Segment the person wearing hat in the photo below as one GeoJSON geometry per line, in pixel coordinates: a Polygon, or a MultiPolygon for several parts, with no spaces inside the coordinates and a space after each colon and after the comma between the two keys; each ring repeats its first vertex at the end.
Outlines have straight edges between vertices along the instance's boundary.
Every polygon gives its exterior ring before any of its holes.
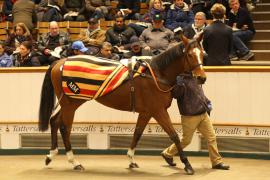
{"type": "Polygon", "coordinates": [[[139,38],[143,49],[146,50],[150,50],[154,56],[166,50],[171,47],[170,45],[173,40],[174,40],[174,36],[173,32],[169,29],[164,27],[164,22],[162,14],[155,14],[152,19],[152,25],[151,25],[146,29],[143,32],[139,38]]]}
{"type": "Polygon", "coordinates": [[[99,27],[98,19],[94,18],[90,18],[88,22],[89,26],[88,25],[88,29],[82,29],[81,28],[80,33],[78,37],[78,40],[82,41],[86,46],[90,48],[91,51],[94,47],[99,47],[100,49],[102,45],[106,38],[105,34],[106,32],[99,27]]]}
{"type": "Polygon", "coordinates": [[[73,52],[74,55],[84,55],[88,54],[88,48],[86,48],[82,41],[75,41],[74,43],[73,41],[71,48],[73,52]]]}
{"type": "Polygon", "coordinates": [[[131,58],[133,56],[151,56],[151,52],[148,50],[144,50],[141,46],[141,44],[139,38],[136,36],[132,36],[130,40],[131,46],[131,50],[123,54],[123,57],[126,58],[131,58]]]}

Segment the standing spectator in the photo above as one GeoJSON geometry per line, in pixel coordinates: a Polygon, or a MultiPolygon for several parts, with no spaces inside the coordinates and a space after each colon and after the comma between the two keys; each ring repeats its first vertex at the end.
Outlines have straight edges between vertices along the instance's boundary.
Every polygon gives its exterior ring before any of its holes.
{"type": "Polygon", "coordinates": [[[151,25],[146,29],[143,32],[139,38],[143,48],[148,51],[150,50],[154,55],[156,55],[164,51],[170,47],[170,43],[174,40],[174,36],[172,31],[164,27],[163,22],[164,24],[164,21],[162,15],[158,14],[157,14],[153,16],[152,25],[151,25]]]}
{"type": "Polygon", "coordinates": [[[19,52],[12,55],[14,64],[17,67],[23,67],[36,66],[40,66],[40,62],[38,56],[35,52],[32,51],[32,43],[28,41],[25,41],[21,43],[19,48],[19,52]]]}
{"type": "MultiPolygon", "coordinates": [[[[200,132],[207,141],[209,156],[211,160],[212,169],[229,170],[230,166],[224,164],[221,155],[219,154],[217,144],[215,132],[213,126],[209,117],[210,111],[212,110],[212,106],[210,101],[204,94],[202,87],[198,83],[196,79],[190,74],[185,74],[183,75],[177,76],[176,82],[177,82],[176,86],[172,92],[172,96],[177,99],[178,108],[181,115],[181,119],[183,131],[181,142],[181,146],[183,149],[188,145],[189,145],[196,129],[200,132]]],[[[173,156],[177,154],[177,149],[174,143],[166,149],[160,154],[171,167],[176,165],[173,161],[173,156]]]]}
{"type": "Polygon", "coordinates": [[[85,19],[86,19],[84,15],[85,9],[85,0],[64,0],[64,3],[62,7],[62,11],[64,15],[64,20],[67,21],[85,21],[85,19]]]}
{"type": "Polygon", "coordinates": [[[232,29],[228,26],[224,24],[224,21],[226,9],[222,4],[216,3],[211,9],[211,13],[214,19],[213,18],[213,23],[206,27],[204,32],[203,43],[204,50],[206,51],[207,55],[206,59],[205,60],[205,65],[209,65],[213,66],[220,65],[230,65],[231,63],[229,57],[229,56],[232,46],[233,39],[232,38],[232,29]]]}
{"type": "Polygon", "coordinates": [[[29,30],[24,23],[18,23],[13,27],[13,31],[8,37],[8,38],[5,43],[6,43],[6,50],[9,55],[11,55],[14,51],[18,51],[19,49],[20,44],[24,41],[31,41],[29,42],[34,43],[33,37],[32,36],[29,31],[29,30]]]}
{"type": "Polygon", "coordinates": [[[229,26],[231,26],[234,31],[233,34],[233,46],[232,59],[237,61],[237,57],[242,60],[250,60],[254,55],[254,53],[253,53],[248,49],[247,44],[253,38],[255,33],[255,29],[253,23],[253,21],[249,13],[246,9],[240,7],[239,1],[237,0],[229,0],[229,5],[230,3],[231,10],[229,14],[229,23],[228,21],[229,26]]]}
{"type": "Polygon", "coordinates": [[[37,22],[37,18],[35,10],[35,4],[30,0],[18,0],[13,6],[12,12],[13,18],[13,23],[14,27],[17,23],[24,23],[29,30],[31,31],[34,29],[35,25],[37,22]]]}
{"type": "Polygon", "coordinates": [[[107,42],[104,42],[100,51],[100,53],[96,56],[108,59],[116,60],[120,60],[120,59],[119,55],[112,53],[112,47],[111,43],[107,42]]]}
{"type": "Polygon", "coordinates": [[[46,34],[40,37],[40,38],[38,41],[38,49],[42,54],[41,59],[41,63],[42,65],[46,64],[50,64],[61,57],[64,51],[68,48],[70,40],[69,41],[69,36],[67,33],[60,31],[57,22],[53,21],[49,23],[49,32],[46,34]],[[56,50],[56,47],[58,52],[56,57],[53,52],[53,55],[52,52],[56,50]]]}
{"type": "Polygon", "coordinates": [[[80,40],[88,47],[94,46],[95,47],[101,47],[106,38],[105,34],[106,32],[99,27],[98,19],[94,18],[90,18],[88,22],[88,29],[81,29],[80,32],[78,39],[79,40],[80,40]]]}
{"type": "Polygon", "coordinates": [[[125,19],[136,19],[136,20],[140,19],[140,0],[118,0],[117,9],[118,10],[117,14],[120,15],[124,15],[125,19]]]}
{"type": "Polygon", "coordinates": [[[182,0],[174,0],[174,4],[171,5],[169,11],[168,9],[167,16],[165,22],[165,27],[166,27],[173,31],[175,29],[179,27],[183,28],[193,23],[194,21],[194,15],[192,11],[190,11],[188,5],[182,0]]]}
{"type": "Polygon", "coordinates": [[[0,67],[11,67],[12,65],[12,60],[10,56],[5,52],[5,44],[2,42],[0,42],[0,67]]]}
{"type": "Polygon", "coordinates": [[[135,31],[131,28],[126,25],[125,26],[124,17],[121,15],[116,15],[115,20],[114,26],[109,29],[108,30],[106,33],[106,41],[110,42],[112,45],[113,46],[117,46],[117,47],[122,50],[131,48],[130,47],[130,43],[129,41],[132,36],[136,35],[135,31]]]}
{"type": "Polygon", "coordinates": [[[96,18],[98,19],[103,18],[110,19],[109,14],[110,9],[112,8],[111,5],[110,0],[85,0],[86,7],[86,11],[87,17],[88,19],[92,17],[92,18],[96,18]]]}

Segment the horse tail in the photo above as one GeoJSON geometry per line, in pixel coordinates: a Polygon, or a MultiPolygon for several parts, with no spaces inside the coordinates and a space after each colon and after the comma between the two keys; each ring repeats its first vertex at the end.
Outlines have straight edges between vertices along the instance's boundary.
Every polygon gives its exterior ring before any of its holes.
{"type": "Polygon", "coordinates": [[[53,85],[51,79],[51,73],[53,66],[52,64],[47,71],[44,78],[41,92],[41,96],[39,112],[39,130],[42,131],[46,131],[48,128],[49,121],[54,107],[55,102],[54,91],[53,85]]]}

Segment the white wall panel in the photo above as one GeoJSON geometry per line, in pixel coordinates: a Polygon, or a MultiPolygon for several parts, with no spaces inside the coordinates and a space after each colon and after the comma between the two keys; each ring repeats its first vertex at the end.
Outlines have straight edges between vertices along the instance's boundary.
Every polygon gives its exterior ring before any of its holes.
{"type": "MultiPolygon", "coordinates": [[[[207,72],[208,79],[205,85],[204,84],[205,93],[212,101],[214,107],[211,117],[214,123],[262,125],[270,125],[270,110],[269,106],[270,98],[270,72],[207,72]]],[[[5,73],[0,72],[1,86],[0,101],[1,99],[0,118],[0,122],[37,122],[38,116],[39,103],[41,86],[43,81],[44,72],[24,72],[5,73]]],[[[89,101],[80,107],[75,116],[75,122],[93,122],[124,123],[136,123],[137,113],[119,111],[108,108],[93,101],[89,101]]],[[[179,123],[179,115],[175,99],[170,107],[169,112],[174,123],[179,123]]]]}

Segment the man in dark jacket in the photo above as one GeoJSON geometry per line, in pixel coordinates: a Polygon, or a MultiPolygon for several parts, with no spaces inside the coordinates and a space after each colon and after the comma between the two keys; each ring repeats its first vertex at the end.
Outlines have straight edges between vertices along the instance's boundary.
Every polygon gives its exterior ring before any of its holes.
{"type": "Polygon", "coordinates": [[[124,17],[121,15],[116,15],[115,20],[114,26],[109,29],[106,33],[106,41],[110,42],[112,45],[113,46],[117,46],[117,47],[122,50],[131,48],[130,47],[130,43],[129,41],[131,37],[136,35],[135,31],[131,28],[126,25],[125,26],[124,17]]]}
{"type": "Polygon", "coordinates": [[[237,56],[242,60],[250,60],[254,55],[248,48],[246,45],[253,37],[255,33],[255,29],[253,23],[253,21],[249,13],[246,9],[240,7],[239,0],[230,0],[229,2],[231,9],[230,13],[229,14],[229,26],[231,26],[234,32],[233,33],[233,50],[232,55],[233,55],[232,59],[237,60],[237,59],[233,57],[237,56]]]}
{"type": "MultiPolygon", "coordinates": [[[[206,138],[208,145],[209,156],[212,164],[212,168],[215,169],[229,170],[229,166],[224,164],[221,156],[218,151],[215,132],[212,124],[209,117],[210,112],[212,108],[211,103],[204,94],[202,87],[198,83],[196,79],[190,74],[185,74],[177,76],[177,85],[172,92],[172,96],[177,99],[178,106],[181,116],[181,120],[183,132],[181,143],[181,147],[184,148],[189,145],[192,139],[194,133],[196,129],[206,138]]],[[[173,144],[164,150],[161,154],[162,156],[171,167],[176,165],[173,161],[173,156],[178,152],[175,144],[173,144]]]]}
{"type": "Polygon", "coordinates": [[[67,33],[60,31],[59,27],[57,22],[53,21],[49,23],[49,32],[46,34],[40,37],[38,41],[38,51],[42,53],[41,60],[42,65],[50,64],[56,60],[58,60],[61,56],[64,51],[65,50],[69,47],[70,39],[69,41],[69,36],[67,33]],[[56,48],[58,48],[57,50],[56,52],[56,48]]]}
{"type": "Polygon", "coordinates": [[[211,15],[212,13],[214,19],[212,24],[205,28],[203,40],[203,45],[204,49],[207,54],[206,58],[205,59],[205,65],[213,66],[224,65],[230,65],[231,63],[229,57],[230,51],[231,53],[233,39],[232,34],[232,29],[228,26],[223,23],[225,16],[226,9],[223,5],[219,4],[215,4],[211,9],[211,15]]]}

